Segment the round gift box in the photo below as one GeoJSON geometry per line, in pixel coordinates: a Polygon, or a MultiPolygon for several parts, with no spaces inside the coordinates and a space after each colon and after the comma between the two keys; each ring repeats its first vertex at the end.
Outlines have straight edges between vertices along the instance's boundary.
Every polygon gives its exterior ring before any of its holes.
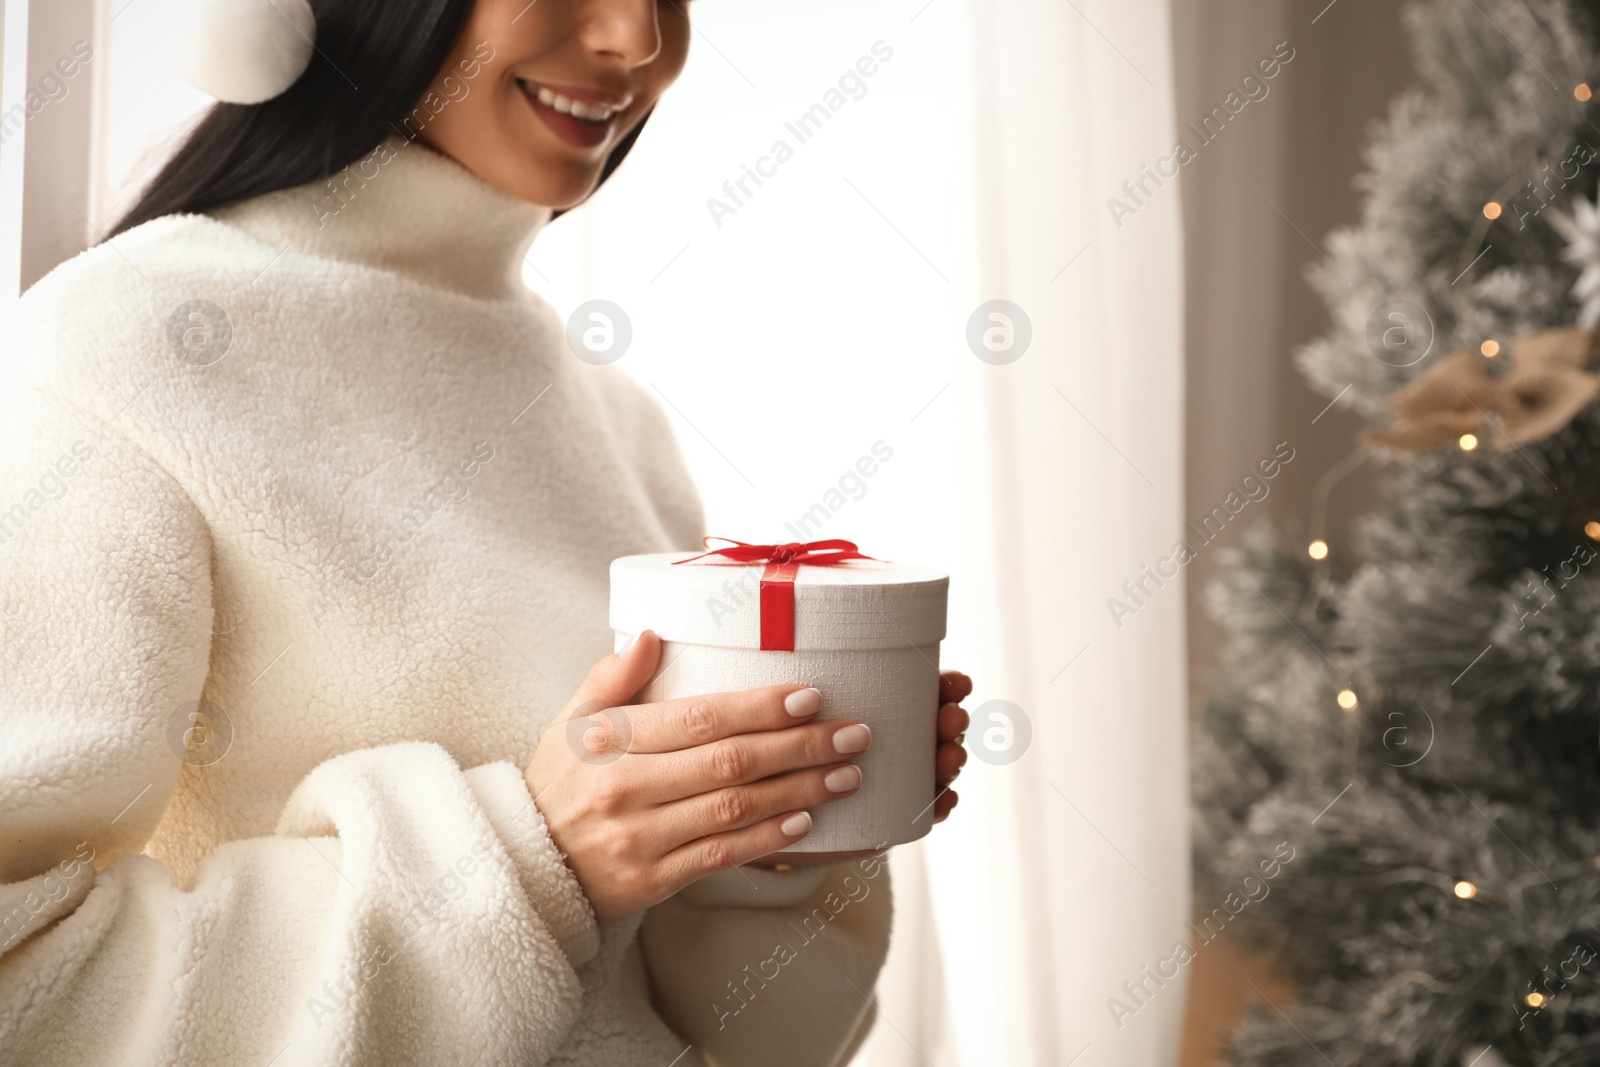
{"type": "Polygon", "coordinates": [[[680,563],[701,553],[678,552],[616,558],[610,565],[610,620],[619,650],[644,629],[652,629],[663,641],[661,664],[637,699],[642,703],[795,682],[817,687],[824,697],[819,720],[854,719],[868,724],[874,737],[868,750],[852,760],[862,769],[862,786],[853,796],[813,807],[813,829],[786,852],[815,852],[876,849],[921,838],[933,825],[939,644],[945,634],[948,576],[931,568],[864,558],[828,565],[800,564],[794,576],[793,650],[761,649],[761,585],[765,563],[730,563],[711,557],[680,563]]]}

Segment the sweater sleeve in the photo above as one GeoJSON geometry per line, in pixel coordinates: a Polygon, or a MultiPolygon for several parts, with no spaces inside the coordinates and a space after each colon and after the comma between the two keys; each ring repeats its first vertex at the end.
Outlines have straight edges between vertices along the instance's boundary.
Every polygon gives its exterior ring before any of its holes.
{"type": "Polygon", "coordinates": [[[873,1018],[869,1000],[888,951],[892,909],[888,864],[881,854],[854,862],[785,872],[739,867],[701,880],[648,912],[639,932],[658,1012],[685,1040],[693,1043],[715,1067],[841,1067],[863,1042],[873,1018]]]}
{"type": "Polygon", "coordinates": [[[578,1015],[582,991],[575,971],[599,946],[593,917],[513,765],[495,763],[463,772],[439,745],[415,742],[347,752],[316,766],[284,802],[275,834],[226,843],[204,858],[184,886],[144,850],[184,772],[185,733],[205,687],[212,622],[209,536],[198,509],[166,470],[104,422],[46,395],[19,405],[0,454],[0,834],[0,1064],[446,1063],[472,1050],[475,1063],[546,1063],[578,1015]]]}

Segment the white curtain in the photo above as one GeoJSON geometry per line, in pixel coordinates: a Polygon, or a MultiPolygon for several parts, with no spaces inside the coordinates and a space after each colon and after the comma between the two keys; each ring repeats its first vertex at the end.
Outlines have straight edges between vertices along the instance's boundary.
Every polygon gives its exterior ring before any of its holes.
{"type": "MultiPolygon", "coordinates": [[[[1031,748],[1003,767],[972,760],[961,778],[961,813],[924,848],[929,900],[901,891],[894,957],[879,992],[884,1014],[867,1051],[871,1067],[1104,1064],[1126,1067],[1175,1063],[1186,995],[1183,973],[1159,986],[1147,977],[1188,933],[1188,761],[1182,575],[1159,586],[1145,576],[1183,535],[1180,210],[1176,183],[1145,178],[1174,148],[1169,21],[1165,0],[971,0],[966,39],[971,61],[974,186],[968,210],[977,218],[976,256],[961,283],[964,309],[998,297],[1019,305],[1032,322],[1032,346],[1009,366],[967,360],[954,387],[964,407],[965,618],[971,667],[985,698],[1012,700],[1032,723],[1031,748]],[[929,958],[942,960],[948,1021],[926,1010],[929,958]],[[1131,600],[1121,583],[1141,580],[1149,594],[1131,600]],[[1111,596],[1137,611],[1113,620],[1111,596]],[[1133,211],[1109,210],[1112,195],[1133,211]],[[1143,983],[1136,1000],[1122,986],[1143,983]],[[1131,1010],[1112,1013],[1112,996],[1131,1010]]],[[[981,746],[985,723],[975,722],[968,741],[981,746]]]]}

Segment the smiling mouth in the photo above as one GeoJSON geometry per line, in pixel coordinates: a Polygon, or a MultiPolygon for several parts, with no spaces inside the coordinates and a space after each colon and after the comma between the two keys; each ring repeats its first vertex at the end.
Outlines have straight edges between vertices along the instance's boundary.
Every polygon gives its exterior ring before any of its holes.
{"type": "Polygon", "coordinates": [[[542,85],[523,79],[518,79],[519,84],[530,99],[560,114],[589,124],[604,125],[608,123],[631,103],[631,98],[624,98],[614,103],[594,102],[575,99],[542,85]]]}

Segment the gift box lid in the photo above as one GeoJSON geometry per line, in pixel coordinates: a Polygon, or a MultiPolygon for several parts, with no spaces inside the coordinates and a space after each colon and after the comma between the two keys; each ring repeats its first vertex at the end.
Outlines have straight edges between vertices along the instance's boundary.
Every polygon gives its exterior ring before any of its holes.
{"type": "MultiPolygon", "coordinates": [[[[794,578],[794,649],[925,647],[945,637],[948,575],[930,568],[882,560],[856,559],[829,565],[800,564],[794,578]]],[[[681,563],[700,552],[672,552],[619,557],[610,564],[610,626],[619,633],[634,634],[648,628],[667,641],[749,649],[760,649],[760,584],[766,563],[732,563],[712,557],[681,563]]]]}

